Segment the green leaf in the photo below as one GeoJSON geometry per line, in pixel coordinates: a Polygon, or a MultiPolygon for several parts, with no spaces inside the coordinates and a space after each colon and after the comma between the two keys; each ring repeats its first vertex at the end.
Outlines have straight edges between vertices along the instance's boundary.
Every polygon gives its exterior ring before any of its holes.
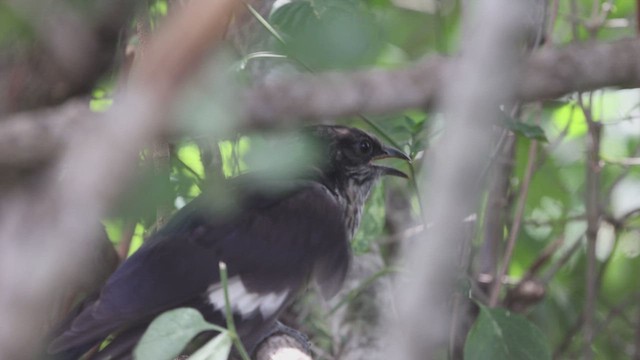
{"type": "Polygon", "coordinates": [[[137,360],[161,360],[165,359],[170,360],[178,356],[191,339],[201,332],[208,330],[214,330],[226,333],[225,329],[215,325],[207,323],[202,316],[197,310],[190,308],[179,308],[164,313],[157,317],[151,324],[134,350],[134,358],[137,360]]]}
{"type": "Polygon", "coordinates": [[[464,360],[511,360],[515,359],[522,360],[540,360],[551,359],[551,350],[545,335],[527,319],[520,315],[513,314],[503,309],[493,309],[482,307],[480,314],[469,334],[464,349],[464,360]]]}
{"type": "Polygon", "coordinates": [[[180,147],[177,153],[178,158],[187,166],[192,170],[201,178],[205,178],[205,173],[203,164],[201,158],[200,150],[196,144],[190,143],[184,145],[180,147]]]}
{"type": "Polygon", "coordinates": [[[503,116],[503,122],[504,126],[519,135],[521,135],[527,138],[546,142],[547,140],[544,130],[540,126],[529,124],[524,123],[507,116],[503,116]]]}
{"type": "Polygon", "coordinates": [[[352,68],[373,63],[382,49],[382,36],[381,29],[375,18],[362,1],[327,0],[300,0],[290,2],[276,9],[270,17],[269,21],[275,32],[282,36],[278,39],[285,45],[280,50],[314,70],[352,68]]]}
{"type": "Polygon", "coordinates": [[[189,360],[227,360],[232,344],[232,339],[226,331],[219,334],[219,335],[212,339],[203,346],[189,357],[189,360]]]}

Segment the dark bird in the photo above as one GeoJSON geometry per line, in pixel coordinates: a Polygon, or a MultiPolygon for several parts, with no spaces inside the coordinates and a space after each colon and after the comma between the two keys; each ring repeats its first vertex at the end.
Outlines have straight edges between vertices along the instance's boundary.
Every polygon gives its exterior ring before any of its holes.
{"type": "Polygon", "coordinates": [[[85,301],[54,333],[47,352],[56,359],[77,359],[112,334],[116,334],[113,340],[92,358],[127,359],[151,321],[162,312],[179,307],[193,307],[200,311],[207,321],[224,326],[224,300],[218,268],[220,260],[227,264],[229,277],[228,290],[238,332],[247,349],[253,350],[274,326],[279,315],[311,281],[315,281],[326,299],[332,296],[342,287],[350,262],[350,241],[359,224],[364,204],[375,182],[383,175],[408,177],[399,170],[374,164],[373,160],[390,157],[410,160],[399,150],[385,146],[374,137],[358,129],[340,126],[314,126],[305,131],[318,145],[319,159],[308,164],[306,175],[288,181],[276,191],[268,191],[247,180],[245,175],[229,181],[240,195],[234,211],[217,211],[206,204],[216,200],[204,193],[177,212],[167,225],[148,238],[142,247],[118,268],[99,292],[85,301]]]}

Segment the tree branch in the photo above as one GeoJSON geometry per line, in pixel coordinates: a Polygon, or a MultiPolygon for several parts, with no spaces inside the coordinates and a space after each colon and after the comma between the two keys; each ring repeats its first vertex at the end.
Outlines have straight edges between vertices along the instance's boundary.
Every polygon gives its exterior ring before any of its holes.
{"type": "MultiPolygon", "coordinates": [[[[445,83],[445,74],[458,60],[439,57],[430,57],[407,68],[391,70],[370,70],[348,73],[302,74],[256,86],[246,92],[249,126],[274,126],[287,120],[349,116],[361,113],[374,114],[390,113],[416,107],[430,107],[436,102],[445,83]]],[[[524,63],[515,90],[516,97],[524,102],[555,98],[572,92],[590,90],[605,87],[631,87],[640,85],[640,63],[635,62],[640,56],[640,40],[623,40],[607,44],[582,44],[559,48],[546,47],[532,54],[524,63]]],[[[64,142],[59,137],[64,131],[44,135],[43,143],[55,144],[39,151],[37,147],[26,151],[41,162],[57,153],[64,142]]],[[[10,122],[29,117],[38,122],[47,122],[51,128],[65,127],[66,119],[53,111],[49,113],[25,113],[8,117],[3,121],[10,122]]],[[[14,151],[4,152],[0,153],[0,166],[30,167],[33,160],[29,157],[15,156],[14,151]]],[[[41,142],[25,138],[22,142],[41,142]]],[[[154,74],[154,70],[148,70],[149,77],[154,74]]],[[[23,133],[19,136],[37,136],[23,133]]]]}
{"type": "MultiPolygon", "coordinates": [[[[306,74],[283,78],[259,85],[249,90],[246,96],[248,107],[248,115],[254,125],[274,125],[283,119],[349,116],[359,114],[385,114],[410,108],[433,107],[447,81],[447,75],[458,60],[439,57],[429,57],[411,66],[399,69],[387,70],[374,69],[348,73],[328,73],[317,75],[306,74]]],[[[599,43],[576,44],[561,48],[544,47],[525,59],[514,90],[516,100],[527,102],[555,98],[577,91],[586,91],[606,87],[617,87],[628,88],[640,85],[640,40],[628,39],[605,44],[599,43]]]]}

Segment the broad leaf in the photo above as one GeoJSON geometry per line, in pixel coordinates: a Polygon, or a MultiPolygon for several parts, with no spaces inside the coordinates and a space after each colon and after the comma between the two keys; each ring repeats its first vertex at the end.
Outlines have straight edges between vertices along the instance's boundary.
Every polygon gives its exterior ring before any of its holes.
{"type": "Polygon", "coordinates": [[[513,314],[503,309],[493,309],[482,307],[480,314],[469,334],[464,349],[464,360],[511,360],[515,359],[522,360],[540,360],[551,359],[551,351],[547,340],[542,332],[524,317],[520,315],[513,314]]]}
{"type": "Polygon", "coordinates": [[[231,338],[226,331],[219,334],[219,335],[212,339],[197,351],[189,357],[189,360],[227,360],[232,344],[231,338]]]}
{"type": "Polygon", "coordinates": [[[201,332],[208,330],[214,330],[224,332],[225,329],[215,325],[207,323],[202,316],[197,310],[190,308],[179,308],[164,313],[156,318],[151,324],[134,350],[134,358],[137,360],[161,360],[165,359],[170,360],[178,356],[191,339],[201,332]]]}
{"type": "Polygon", "coordinates": [[[364,2],[358,1],[330,0],[301,0],[288,3],[278,8],[270,17],[270,22],[286,44],[282,50],[291,57],[300,61],[307,66],[314,70],[341,68],[352,68],[373,63],[382,48],[382,37],[381,30],[374,17],[368,10],[364,2]]]}

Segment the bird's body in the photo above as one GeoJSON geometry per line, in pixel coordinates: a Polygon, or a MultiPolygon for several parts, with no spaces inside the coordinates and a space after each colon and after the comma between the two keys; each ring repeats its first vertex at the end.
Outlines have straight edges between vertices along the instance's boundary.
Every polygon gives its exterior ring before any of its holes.
{"type": "Polygon", "coordinates": [[[255,186],[245,186],[242,178],[230,181],[230,186],[235,186],[240,197],[234,211],[221,212],[209,206],[212,199],[205,193],[177,212],[166,226],[147,239],[144,245],[118,268],[98,294],[84,303],[67,322],[61,325],[48,349],[57,359],[75,359],[115,332],[115,339],[94,358],[129,358],[133,348],[153,318],[166,310],[186,306],[198,309],[208,321],[224,326],[223,315],[224,300],[218,268],[220,261],[227,263],[229,276],[228,291],[238,331],[245,345],[252,350],[273,325],[281,312],[312,279],[317,283],[326,298],[339,291],[348,269],[350,256],[349,242],[359,223],[363,205],[376,179],[382,174],[403,175],[400,171],[371,164],[372,159],[391,156],[402,157],[396,150],[384,147],[375,139],[360,130],[342,127],[321,126],[312,128],[312,136],[322,140],[324,155],[329,159],[313,166],[313,175],[290,182],[279,192],[266,192],[255,186]]]}

